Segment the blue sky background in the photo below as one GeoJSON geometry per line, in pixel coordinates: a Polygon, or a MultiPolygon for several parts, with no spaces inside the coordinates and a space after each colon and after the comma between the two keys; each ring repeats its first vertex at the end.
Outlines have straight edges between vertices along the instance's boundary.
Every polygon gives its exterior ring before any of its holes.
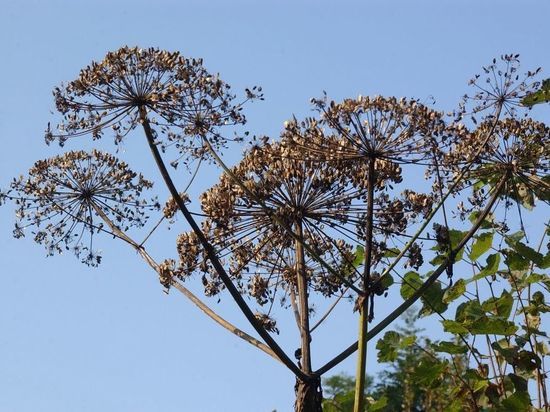
{"type": "MultiPolygon", "coordinates": [[[[0,187],[6,187],[12,177],[25,172],[35,160],[59,153],[60,148],[43,144],[43,131],[47,122],[53,120],[51,90],[62,81],[73,80],[81,68],[123,45],[153,46],[182,52],[186,56],[203,57],[208,70],[218,73],[238,91],[255,84],[263,86],[266,99],[248,108],[249,128],[254,134],[277,136],[284,121],[294,114],[300,118],[310,114],[309,98],[320,96],[324,89],[333,99],[372,94],[404,96],[428,100],[433,96],[439,109],[451,110],[467,90],[467,80],[494,57],[504,53],[520,53],[524,70],[545,67],[544,77],[550,77],[550,57],[548,53],[550,4],[546,1],[337,1],[113,1],[1,0],[0,5],[0,96],[0,187]]],[[[44,257],[45,251],[29,239],[17,241],[10,236],[14,221],[11,205],[0,208],[0,412],[127,411],[291,411],[294,398],[292,376],[284,367],[214,324],[174,291],[166,297],[155,276],[131,250],[104,238],[104,262],[99,269],[88,269],[71,256],[44,257]]],[[[356,329],[354,319],[343,312],[313,341],[316,367],[351,342],[356,329]]],[[[142,138],[129,141],[120,155],[151,179],[157,179],[142,138]]],[[[152,249],[161,255],[172,252],[176,228],[157,239],[152,249]]],[[[247,327],[241,316],[227,298],[217,307],[236,324],[247,327]]],[[[216,180],[218,172],[203,174],[197,190],[216,180]]],[[[282,344],[292,352],[297,342],[294,335],[283,335],[282,344]]],[[[68,143],[67,150],[91,146],[88,138],[68,143]]],[[[353,373],[353,358],[334,370],[353,373]]],[[[223,155],[231,162],[239,158],[239,147],[223,155]]],[[[534,115],[548,119],[548,107],[534,109],[534,115]]],[[[369,369],[374,372],[380,369],[371,350],[369,369]]],[[[94,145],[111,151],[111,142],[106,138],[94,145]]],[[[162,199],[167,194],[160,185],[157,192],[162,199]]]]}

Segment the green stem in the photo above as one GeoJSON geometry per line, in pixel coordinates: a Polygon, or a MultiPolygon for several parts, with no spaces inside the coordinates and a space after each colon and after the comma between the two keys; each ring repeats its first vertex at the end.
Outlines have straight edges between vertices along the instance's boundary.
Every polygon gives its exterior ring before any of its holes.
{"type": "Polygon", "coordinates": [[[363,276],[363,286],[364,296],[357,298],[360,300],[359,313],[358,352],[356,375],[356,380],[354,404],[354,412],[360,412],[364,411],[364,395],[366,372],[367,344],[368,323],[371,314],[369,312],[369,302],[371,278],[372,253],[373,233],[374,207],[375,167],[375,157],[369,158],[367,188],[367,210],[365,226],[365,234],[366,238],[365,247],[365,258],[363,276]]]}
{"type": "MultiPolygon", "coordinates": [[[[388,316],[367,333],[365,338],[367,342],[372,339],[394,321],[406,310],[416,302],[439,277],[442,273],[446,271],[447,266],[453,261],[456,255],[474,235],[490,212],[497,200],[509,177],[505,174],[496,186],[493,194],[487,205],[471,228],[456,247],[449,254],[449,255],[441,265],[437,267],[421,286],[406,300],[389,314],[388,316]]],[[[344,360],[356,351],[359,345],[357,341],[313,373],[320,375],[325,373],[344,360]]]]}

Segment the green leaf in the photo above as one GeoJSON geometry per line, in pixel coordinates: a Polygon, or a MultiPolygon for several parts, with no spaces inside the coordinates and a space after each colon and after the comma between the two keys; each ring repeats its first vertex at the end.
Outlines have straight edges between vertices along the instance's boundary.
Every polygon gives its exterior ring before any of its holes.
{"type": "Polygon", "coordinates": [[[364,262],[365,256],[365,252],[364,247],[363,247],[359,245],[356,248],[355,254],[355,258],[353,262],[353,266],[356,267],[357,267],[361,266],[364,262]]]}
{"type": "Polygon", "coordinates": [[[466,346],[456,344],[451,342],[445,341],[441,341],[440,343],[434,344],[431,345],[433,350],[437,352],[442,352],[450,354],[462,354],[467,353],[468,349],[466,346]]]}
{"type": "Polygon", "coordinates": [[[392,285],[394,284],[394,279],[391,274],[388,273],[383,276],[380,279],[381,286],[385,289],[387,289],[392,285]]]}
{"type": "Polygon", "coordinates": [[[486,262],[486,266],[476,275],[466,281],[467,283],[484,278],[488,276],[494,275],[498,270],[500,263],[500,254],[492,254],[487,257],[486,262]]]}
{"type": "Polygon", "coordinates": [[[543,258],[540,265],[537,266],[542,269],[546,269],[550,267],[550,250],[543,258]]]}
{"type": "Polygon", "coordinates": [[[444,291],[442,289],[441,282],[436,282],[431,285],[428,288],[422,295],[421,299],[424,304],[419,314],[421,316],[426,316],[431,314],[435,312],[442,313],[446,311],[448,306],[443,300],[444,291]]]}
{"type": "Polygon", "coordinates": [[[455,229],[451,229],[447,232],[449,232],[449,237],[451,245],[452,248],[456,248],[458,245],[460,243],[467,233],[466,231],[460,231],[455,229]]]}
{"type": "Polygon", "coordinates": [[[476,261],[479,257],[485,253],[491,248],[493,240],[493,232],[486,232],[488,233],[483,233],[477,236],[470,253],[469,256],[472,261],[476,261]]]}
{"type": "Polygon", "coordinates": [[[398,355],[398,351],[400,348],[401,335],[394,331],[389,331],[384,334],[383,338],[378,340],[376,347],[378,351],[377,357],[379,362],[391,362],[396,360],[398,355]]]}
{"type": "Polygon", "coordinates": [[[530,284],[537,283],[542,281],[546,278],[545,275],[534,273],[532,273],[524,280],[526,284],[530,284]]]}
{"type": "Polygon", "coordinates": [[[486,314],[481,305],[477,300],[472,300],[460,304],[456,309],[455,320],[459,322],[473,322],[485,318],[486,314]]]}
{"type": "Polygon", "coordinates": [[[511,364],[514,364],[519,348],[514,346],[510,347],[510,343],[504,339],[491,343],[491,347],[507,362],[511,364]]]}
{"type": "Polygon", "coordinates": [[[442,322],[444,329],[445,332],[464,335],[469,333],[468,329],[461,323],[456,321],[450,320],[443,320],[442,322]]]}
{"type": "Polygon", "coordinates": [[[527,107],[531,107],[535,105],[545,103],[550,101],[550,79],[545,79],[542,83],[541,89],[535,92],[531,93],[527,95],[521,100],[521,104],[527,107]]]}
{"type": "MultiPolygon", "coordinates": [[[[481,229],[485,229],[496,228],[497,226],[494,222],[494,214],[490,213],[484,218],[484,219],[481,225],[481,229]]],[[[473,211],[475,212],[471,213],[468,219],[473,224],[477,221],[481,213],[480,211],[473,211]]],[[[481,186],[481,188],[484,184],[484,182],[481,186]]]]}
{"type": "Polygon", "coordinates": [[[506,243],[515,250],[518,254],[534,263],[539,267],[543,262],[543,255],[530,247],[521,242],[517,241],[512,241],[506,238],[506,243]]]}
{"type": "Polygon", "coordinates": [[[400,252],[400,250],[396,248],[389,248],[384,251],[383,256],[389,258],[393,258],[398,256],[400,252]]]}
{"type": "Polygon", "coordinates": [[[409,346],[410,346],[416,342],[416,336],[414,335],[411,335],[407,336],[403,336],[400,343],[400,348],[405,348],[409,346]]]}
{"type": "Polygon", "coordinates": [[[453,285],[445,291],[443,298],[443,302],[445,303],[449,303],[455,300],[464,294],[466,290],[466,282],[462,279],[458,279],[453,285]]]}
{"type": "Polygon", "coordinates": [[[379,398],[379,399],[372,403],[368,406],[368,412],[373,412],[381,410],[387,406],[388,402],[388,398],[384,395],[383,396],[379,398]]]}
{"type": "Polygon", "coordinates": [[[508,376],[513,383],[516,391],[520,391],[520,392],[524,391],[528,391],[528,384],[527,380],[519,376],[509,372],[508,376]]]}
{"type": "Polygon", "coordinates": [[[507,249],[502,252],[506,255],[505,262],[512,271],[525,271],[529,269],[530,265],[529,260],[519,253],[515,252],[511,250],[507,249]]]}
{"type": "Polygon", "coordinates": [[[447,366],[445,362],[441,362],[436,360],[425,358],[420,363],[416,368],[413,374],[414,378],[417,383],[422,383],[429,386],[444,372],[447,366]]]}
{"type": "Polygon", "coordinates": [[[488,317],[484,319],[480,319],[476,321],[472,322],[468,328],[471,334],[476,335],[500,335],[509,336],[514,334],[517,332],[518,328],[513,322],[497,318],[490,318],[488,317]]]}
{"type": "Polygon", "coordinates": [[[403,280],[400,291],[401,295],[404,299],[408,299],[410,297],[422,286],[422,282],[419,274],[413,271],[410,271],[404,275],[403,280]]]}
{"type": "Polygon", "coordinates": [[[493,297],[482,303],[482,308],[485,312],[489,312],[494,314],[504,319],[506,319],[510,316],[512,309],[514,301],[512,295],[508,291],[504,290],[499,298],[493,297]]]}
{"type": "Polygon", "coordinates": [[[529,372],[531,372],[541,367],[541,360],[539,356],[532,352],[525,350],[521,350],[518,354],[516,359],[514,365],[517,369],[529,372]]]}
{"type": "Polygon", "coordinates": [[[525,391],[517,391],[512,394],[502,401],[502,408],[499,408],[499,411],[514,412],[526,412],[531,410],[531,402],[529,393],[525,391]]]}

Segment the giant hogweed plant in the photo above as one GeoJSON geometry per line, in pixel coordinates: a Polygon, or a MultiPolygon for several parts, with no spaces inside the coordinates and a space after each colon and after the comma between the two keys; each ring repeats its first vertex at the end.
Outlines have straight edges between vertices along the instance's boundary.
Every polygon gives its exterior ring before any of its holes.
{"type": "MultiPolygon", "coordinates": [[[[16,238],[29,233],[52,254],[70,249],[86,264],[97,265],[102,261],[95,245],[104,233],[130,245],[158,275],[163,288],[179,290],[214,321],[283,364],[296,378],[296,411],[322,410],[321,376],[358,350],[355,411],[383,409],[384,400],[365,402],[366,345],[418,299],[423,303],[422,315],[440,317],[444,331],[456,338],[433,344],[434,362],[423,361],[419,380],[434,386],[444,374],[459,374],[452,405],[473,410],[547,408],[546,373],[547,337],[542,327],[550,283],[546,271],[550,259],[543,233],[530,234],[523,223],[526,210],[546,208],[550,195],[548,174],[550,145],[547,126],[528,117],[521,104],[538,86],[533,73],[519,77],[517,56],[506,56],[484,69],[487,78],[477,76],[471,82],[477,93],[466,97],[452,117],[411,99],[361,96],[335,103],[326,97],[311,100],[317,115],[309,119],[287,121],[279,139],[248,139],[248,133],[234,134],[232,128],[245,125],[244,104],[262,98],[261,87],[248,88],[240,99],[221,78],[206,71],[201,60],[185,58],[176,52],[124,47],[83,69],[77,79],[54,89],[55,105],[62,117],[56,126],[47,125],[46,142],[64,145],[83,135],[98,139],[111,134],[116,145],[140,130],[170,196],[164,206],[143,194],[154,185],[113,155],[98,151],[73,151],[37,162],[26,177],[15,178],[0,198],[16,202],[16,238]],[[358,339],[321,365],[310,344],[336,306],[352,301],[348,311],[358,319],[358,339]],[[206,296],[230,295],[257,334],[237,328],[184,286],[199,277],[206,296]],[[173,177],[196,176],[205,160],[224,170],[219,182],[193,202],[173,177]],[[181,227],[174,252],[156,259],[146,249],[162,221],[181,227]],[[281,326],[276,319],[283,309],[294,313],[299,349],[283,349],[276,341],[281,326]],[[223,154],[228,146],[247,139],[251,145],[241,161],[231,168],[224,163],[223,154]],[[403,301],[388,313],[377,317],[374,302],[399,291],[403,301]],[[467,355],[469,370],[453,368],[453,358],[467,355]],[[190,176],[179,163],[194,171],[190,176]],[[532,236],[543,236],[536,245],[532,236]],[[428,182],[417,184],[423,174],[428,182]],[[180,213],[185,222],[174,219],[180,213]]],[[[391,331],[376,344],[385,360],[391,360],[392,348],[412,342],[391,331]]]]}

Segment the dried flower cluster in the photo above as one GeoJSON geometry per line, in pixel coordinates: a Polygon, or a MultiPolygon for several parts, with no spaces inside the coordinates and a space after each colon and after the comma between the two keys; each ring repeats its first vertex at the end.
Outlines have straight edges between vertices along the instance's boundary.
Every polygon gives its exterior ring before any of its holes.
{"type": "Polygon", "coordinates": [[[455,115],[458,121],[467,115],[472,115],[473,122],[477,124],[476,114],[487,112],[489,117],[502,113],[512,117],[516,115],[517,110],[521,105],[521,99],[535,90],[540,84],[532,79],[540,72],[540,68],[521,75],[519,71],[519,54],[507,54],[493,60],[491,64],[483,68],[483,75],[476,74],[468,83],[475,88],[476,92],[472,95],[465,94],[455,115]]]}
{"type": "MultiPolygon", "coordinates": [[[[178,210],[178,206],[176,201],[174,197],[170,197],[168,201],[166,202],[164,207],[163,210],[163,216],[168,219],[173,219],[176,214],[178,210]]],[[[182,193],[178,194],[185,203],[189,203],[191,201],[190,200],[187,194],[182,192],[182,193]]]]}
{"type": "Polygon", "coordinates": [[[204,156],[203,138],[207,138],[217,148],[222,147],[228,140],[218,132],[218,128],[227,125],[244,124],[246,120],[241,108],[245,101],[261,97],[261,88],[246,89],[246,98],[236,103],[236,96],[231,93],[230,86],[215,75],[210,74],[203,66],[201,59],[188,59],[175,52],[170,52],[152,48],[146,49],[124,47],[114,52],[109,52],[101,62],[94,62],[81,71],[77,79],[53,90],[57,110],[63,115],[63,119],[54,132],[48,127],[45,138],[48,143],[57,139],[62,145],[68,138],[85,134],[92,134],[93,138],[100,138],[109,127],[115,136],[115,143],[119,143],[134,128],[144,120],[140,109],[144,109],[152,116],[147,120],[162,127],[160,132],[167,137],[160,140],[163,146],[174,145],[182,157],[200,157],[204,156]]]}
{"type": "Polygon", "coordinates": [[[369,158],[376,159],[378,175],[392,181],[399,182],[401,178],[401,170],[397,164],[419,162],[431,158],[434,147],[434,143],[445,130],[442,114],[427,107],[414,100],[380,97],[368,97],[360,96],[356,99],[347,99],[340,103],[323,99],[314,99],[313,103],[322,115],[319,121],[309,119],[299,125],[297,121],[287,122],[287,130],[295,142],[308,150],[321,156],[326,160],[336,160],[349,162],[355,160],[363,162],[369,158]],[[326,127],[333,132],[333,136],[328,139],[319,127],[326,127]]]}
{"type": "Polygon", "coordinates": [[[474,132],[462,134],[460,140],[455,140],[451,149],[444,158],[444,165],[451,173],[455,175],[461,172],[466,164],[472,164],[465,177],[467,181],[493,185],[503,178],[508,178],[504,193],[507,197],[526,205],[532,205],[535,197],[545,201],[550,201],[550,182],[548,178],[548,172],[550,168],[550,129],[544,124],[527,118],[520,120],[512,118],[508,118],[497,122],[485,121],[474,132]],[[485,141],[485,145],[480,152],[480,147],[485,141]]]}
{"type": "Polygon", "coordinates": [[[94,150],[90,153],[82,151],[75,151],[37,162],[29,171],[28,177],[21,177],[13,181],[7,196],[15,200],[17,205],[16,215],[18,220],[14,232],[15,237],[22,237],[26,227],[32,226],[35,241],[45,246],[49,255],[71,249],[87,265],[96,265],[100,263],[101,257],[94,248],[93,240],[96,233],[103,232],[112,233],[107,222],[126,232],[131,226],[143,226],[147,218],[146,213],[147,209],[160,207],[155,201],[149,202],[141,199],[142,191],[152,187],[152,183],[130,170],[127,164],[106,153],[94,150]]]}
{"type": "MultiPolygon", "coordinates": [[[[338,237],[347,236],[344,227],[354,212],[351,200],[358,195],[357,190],[350,185],[346,176],[329,166],[309,161],[302,161],[290,156],[285,144],[268,144],[254,147],[232,171],[246,189],[237,184],[227,175],[222,176],[221,182],[202,195],[201,202],[207,221],[210,236],[218,250],[228,251],[230,272],[240,285],[262,305],[272,300],[277,290],[294,288],[296,281],[296,238],[301,230],[304,242],[312,247],[314,254],[323,258],[336,268],[344,264],[346,258],[351,258],[351,246],[338,237]],[[289,233],[289,229],[295,232],[294,237],[289,233]]],[[[310,253],[305,251],[305,264],[310,287],[326,295],[331,295],[342,287],[341,279],[329,274],[310,253]]],[[[185,253],[180,255],[182,262],[196,262],[188,253],[190,249],[184,248],[185,253]]],[[[217,279],[212,273],[212,280],[217,279]]]]}

